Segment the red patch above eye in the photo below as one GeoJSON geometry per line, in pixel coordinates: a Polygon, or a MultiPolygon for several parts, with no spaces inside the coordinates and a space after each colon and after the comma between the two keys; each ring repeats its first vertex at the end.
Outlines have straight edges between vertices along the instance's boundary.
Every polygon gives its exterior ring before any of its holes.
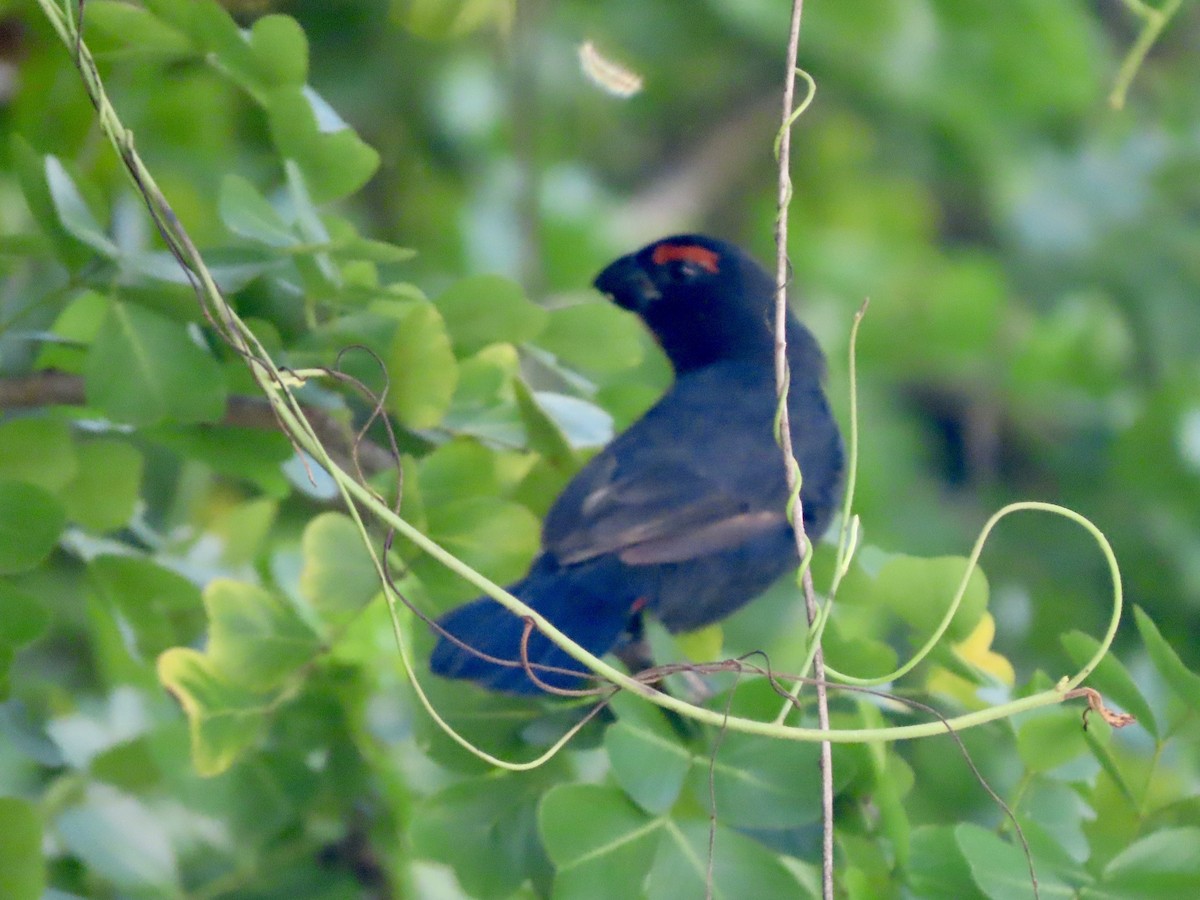
{"type": "Polygon", "coordinates": [[[679,260],[695,263],[711,273],[716,274],[719,270],[719,256],[717,252],[697,245],[682,245],[662,244],[655,248],[652,255],[652,260],[655,265],[660,265],[679,260]]]}

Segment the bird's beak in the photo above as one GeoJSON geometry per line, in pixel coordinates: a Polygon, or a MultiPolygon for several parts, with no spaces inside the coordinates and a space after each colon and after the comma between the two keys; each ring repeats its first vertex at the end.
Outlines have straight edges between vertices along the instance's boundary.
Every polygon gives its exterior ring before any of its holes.
{"type": "Polygon", "coordinates": [[[617,305],[636,313],[641,313],[653,302],[661,298],[661,293],[648,274],[639,263],[633,254],[618,259],[603,270],[594,280],[594,286],[600,291],[610,296],[617,305]]]}

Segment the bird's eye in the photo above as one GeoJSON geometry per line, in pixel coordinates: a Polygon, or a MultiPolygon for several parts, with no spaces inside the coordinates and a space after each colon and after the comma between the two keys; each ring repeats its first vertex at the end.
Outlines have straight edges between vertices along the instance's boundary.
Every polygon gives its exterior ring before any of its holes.
{"type": "Polygon", "coordinates": [[[655,265],[666,267],[673,280],[690,281],[705,274],[716,274],[719,270],[719,257],[716,252],[705,247],[691,244],[661,244],[653,250],[652,261],[655,265]]]}

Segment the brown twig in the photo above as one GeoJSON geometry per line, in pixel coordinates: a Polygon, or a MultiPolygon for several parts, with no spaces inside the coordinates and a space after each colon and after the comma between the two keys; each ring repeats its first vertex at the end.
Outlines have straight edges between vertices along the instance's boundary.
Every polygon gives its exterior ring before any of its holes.
{"type": "MultiPolygon", "coordinates": [[[[50,406],[84,406],[87,402],[84,378],[80,375],[54,370],[44,370],[24,375],[0,378],[0,409],[29,409],[50,406]]],[[[388,450],[364,439],[357,439],[348,426],[327,410],[304,404],[303,410],[313,429],[340,465],[356,458],[364,473],[373,474],[393,468],[396,462],[388,450]]],[[[263,397],[232,395],[228,399],[221,425],[262,430],[276,430],[279,422],[268,400],[263,397]]]]}

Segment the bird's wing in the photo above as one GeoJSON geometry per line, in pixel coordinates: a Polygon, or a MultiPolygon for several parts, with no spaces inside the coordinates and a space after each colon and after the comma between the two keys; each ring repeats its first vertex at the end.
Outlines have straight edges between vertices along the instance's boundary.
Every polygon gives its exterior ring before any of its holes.
{"type": "Polygon", "coordinates": [[[667,396],[652,413],[629,429],[576,475],[545,519],[545,548],[565,565],[615,552],[628,565],[682,562],[739,545],[786,522],[782,492],[782,463],[769,431],[769,420],[743,428],[731,420],[727,400],[708,400],[721,409],[697,410],[694,398],[667,396]]]}

